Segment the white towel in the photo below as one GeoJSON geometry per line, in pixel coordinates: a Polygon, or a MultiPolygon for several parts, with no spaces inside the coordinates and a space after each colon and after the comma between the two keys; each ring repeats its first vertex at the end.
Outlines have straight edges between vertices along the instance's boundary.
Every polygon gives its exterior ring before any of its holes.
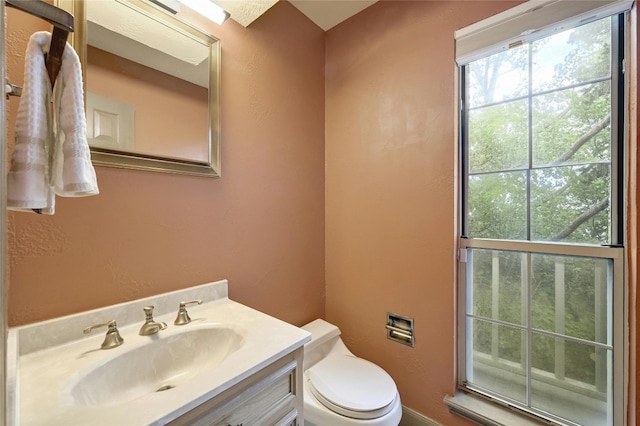
{"type": "Polygon", "coordinates": [[[9,209],[25,211],[40,209],[46,214],[55,214],[55,194],[70,197],[88,196],[99,194],[95,172],[91,162],[90,152],[86,137],[86,123],[80,61],[75,51],[68,43],[64,50],[60,72],[55,84],[55,104],[54,113],[57,126],[53,129],[51,115],[51,87],[46,70],[44,56],[50,44],[51,34],[47,32],[36,32],[30,37],[25,55],[25,67],[24,86],[20,102],[16,124],[16,143],[12,158],[12,163],[7,182],[7,205],[9,209]]]}

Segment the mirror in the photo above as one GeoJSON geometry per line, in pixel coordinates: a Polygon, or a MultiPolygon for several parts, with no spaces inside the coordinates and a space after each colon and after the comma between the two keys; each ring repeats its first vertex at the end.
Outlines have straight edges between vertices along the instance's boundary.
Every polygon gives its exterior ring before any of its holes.
{"type": "Polygon", "coordinates": [[[219,100],[220,70],[220,41],[201,31],[163,8],[145,0],[112,0],[106,1],[58,0],[58,6],[75,15],[76,28],[70,41],[80,56],[84,75],[87,121],[87,136],[91,149],[92,160],[95,165],[215,177],[220,176],[220,123],[219,100]]]}

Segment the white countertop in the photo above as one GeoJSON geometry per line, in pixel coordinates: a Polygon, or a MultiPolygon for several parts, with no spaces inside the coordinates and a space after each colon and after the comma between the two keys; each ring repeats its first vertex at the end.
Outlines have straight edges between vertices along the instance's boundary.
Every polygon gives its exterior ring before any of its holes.
{"type": "MultiPolygon", "coordinates": [[[[227,281],[220,281],[195,288],[166,294],[10,330],[18,335],[19,356],[17,366],[17,387],[18,403],[16,423],[22,425],[45,425],[49,426],[94,425],[122,426],[131,425],[160,425],[168,422],[224,391],[310,340],[310,333],[227,298],[227,281]],[[242,345],[217,366],[174,388],[163,392],[152,392],[133,400],[96,406],[82,406],[74,402],[70,388],[93,369],[129,351],[195,328],[221,326],[236,330],[243,335],[242,345]],[[100,350],[106,329],[98,330],[83,338],[82,329],[97,322],[104,322],[116,319],[124,343],[115,349],[100,350]],[[141,307],[148,305],[161,307],[154,320],[167,322],[168,327],[152,336],[139,336],[138,331],[145,319],[141,307]],[[200,298],[206,303],[187,307],[193,323],[182,326],[173,326],[179,301],[200,298]],[[40,348],[42,340],[49,341],[51,347],[40,348]],[[73,341],[60,335],[80,337],[73,341]]],[[[132,366],[132,370],[121,374],[134,374],[136,366],[132,366]]]]}

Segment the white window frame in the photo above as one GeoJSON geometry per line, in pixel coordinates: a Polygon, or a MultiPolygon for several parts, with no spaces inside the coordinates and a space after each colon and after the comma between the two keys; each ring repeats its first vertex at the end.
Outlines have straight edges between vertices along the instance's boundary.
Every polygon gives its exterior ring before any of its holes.
{"type": "MultiPolygon", "coordinates": [[[[466,375],[466,291],[466,260],[468,249],[478,248],[503,251],[512,251],[609,259],[613,260],[613,348],[613,419],[611,424],[621,426],[626,424],[628,397],[626,372],[628,368],[628,341],[629,335],[627,297],[628,287],[626,283],[624,241],[616,241],[620,246],[595,246],[568,244],[458,238],[457,306],[458,360],[459,388],[473,392],[473,385],[469,389],[464,382],[466,375]]],[[[512,45],[539,39],[575,26],[576,22],[585,23],[628,11],[634,2],[630,0],[608,0],[584,2],[565,0],[533,0],[456,32],[456,61],[459,66],[507,49],[512,45]],[[584,10],[571,9],[571,15],[559,15],[558,10],[567,10],[567,5],[583,7],[584,10]],[[522,27],[532,23],[547,22],[535,28],[522,27]]],[[[464,407],[463,398],[456,397],[445,398],[451,410],[480,420],[484,415],[464,407]]],[[[466,183],[468,176],[461,169],[457,176],[459,189],[466,183]]],[[[624,224],[612,220],[612,233],[627,236],[617,230],[617,226],[624,228],[624,224]]],[[[541,419],[552,424],[569,424],[552,417],[548,418],[543,415],[541,419]]],[[[616,208],[623,208],[612,193],[611,207],[614,215],[616,208]]],[[[625,107],[617,112],[626,115],[629,99],[625,99],[625,107]]],[[[458,108],[456,122],[462,125],[463,119],[458,108]]],[[[629,41],[629,26],[625,25],[625,42],[629,41]]],[[[613,159],[616,153],[612,151],[612,165],[625,166],[613,159]]],[[[465,218],[465,212],[461,212],[459,218],[460,228],[465,218]]],[[[626,194],[625,182],[617,182],[624,188],[617,193],[626,194]]],[[[628,93],[628,78],[625,78],[625,93],[628,93]]],[[[619,174],[612,168],[612,180],[619,174]]],[[[457,92],[459,96],[463,91],[461,87],[457,92]]],[[[460,145],[462,131],[458,135],[460,145]]],[[[459,148],[458,156],[463,152],[459,148]]],[[[461,196],[467,191],[460,191],[461,196]]]]}

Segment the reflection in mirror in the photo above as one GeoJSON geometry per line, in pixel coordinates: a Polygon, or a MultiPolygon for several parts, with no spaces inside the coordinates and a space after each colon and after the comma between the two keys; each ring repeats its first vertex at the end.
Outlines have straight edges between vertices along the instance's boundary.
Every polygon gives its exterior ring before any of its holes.
{"type": "Polygon", "coordinates": [[[87,124],[87,134],[94,164],[109,166],[209,176],[220,176],[219,139],[219,106],[220,50],[219,41],[178,18],[168,11],[144,0],[111,0],[107,1],[59,0],[58,4],[76,15],[76,28],[73,43],[81,58],[85,75],[87,124]]]}

